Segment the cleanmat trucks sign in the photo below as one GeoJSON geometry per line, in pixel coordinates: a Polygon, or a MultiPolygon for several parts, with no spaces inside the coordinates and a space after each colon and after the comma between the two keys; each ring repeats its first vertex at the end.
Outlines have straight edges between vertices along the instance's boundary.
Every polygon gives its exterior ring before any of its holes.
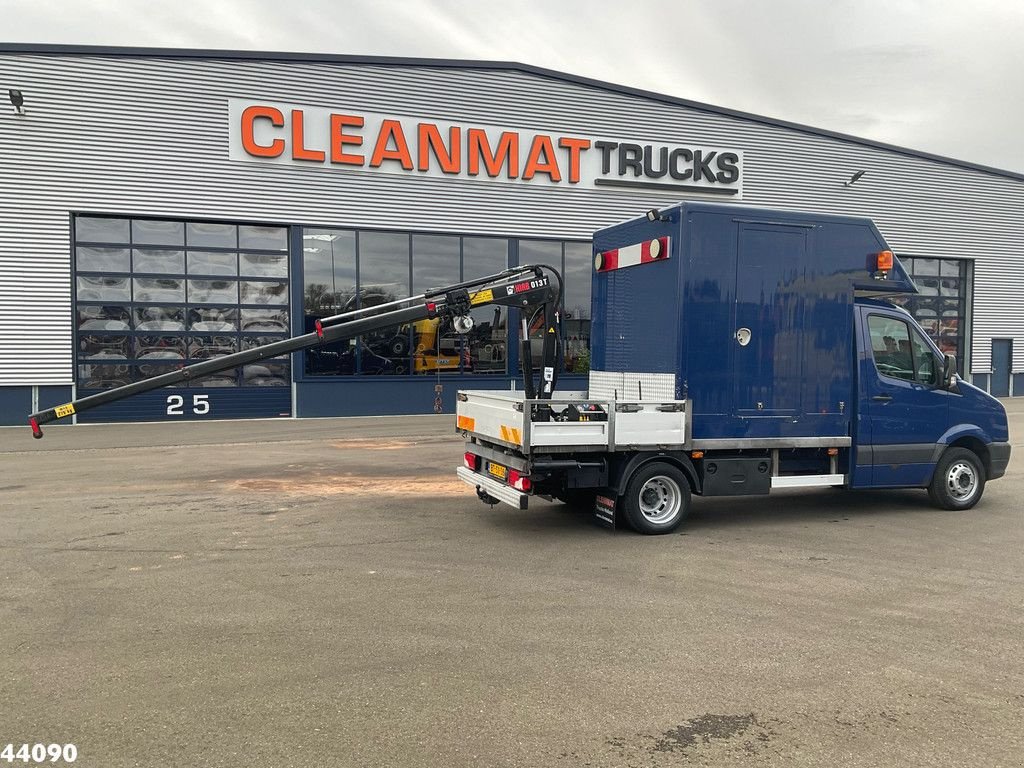
{"type": "Polygon", "coordinates": [[[673,190],[738,199],[742,196],[742,152],[687,144],[630,140],[346,110],[232,99],[229,103],[231,160],[434,177],[574,188],[624,188],[659,191],[673,190]]]}

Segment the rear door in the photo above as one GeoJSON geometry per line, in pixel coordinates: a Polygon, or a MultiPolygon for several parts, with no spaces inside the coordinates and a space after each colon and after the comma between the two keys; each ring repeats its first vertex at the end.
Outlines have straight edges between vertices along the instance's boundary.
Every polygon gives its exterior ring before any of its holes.
{"type": "MultiPolygon", "coordinates": [[[[861,383],[861,411],[870,422],[871,445],[860,444],[859,449],[870,454],[872,469],[871,485],[875,487],[922,486],[929,481],[934,467],[937,443],[948,427],[948,411],[949,393],[940,388],[942,366],[941,357],[915,325],[904,315],[875,307],[860,307],[861,338],[870,348],[861,383]]],[[[864,463],[864,456],[858,456],[858,464],[864,463]]]]}

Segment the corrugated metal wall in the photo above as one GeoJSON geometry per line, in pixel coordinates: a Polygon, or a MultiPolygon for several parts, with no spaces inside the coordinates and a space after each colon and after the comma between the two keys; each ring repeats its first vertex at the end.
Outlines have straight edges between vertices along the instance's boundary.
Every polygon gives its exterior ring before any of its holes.
{"type": "Polygon", "coordinates": [[[519,70],[286,61],[0,54],[0,83],[23,90],[27,115],[0,114],[0,385],[69,383],[72,379],[69,256],[69,211],[101,212],[516,235],[589,238],[592,230],[677,198],[641,192],[549,188],[396,176],[324,167],[271,166],[228,161],[227,99],[247,98],[577,133],[716,146],[744,152],[744,204],[872,216],[899,254],[976,259],[972,371],[990,369],[990,337],[1015,338],[1014,372],[1024,369],[1024,181],[829,137],[519,70]],[[868,173],[852,188],[841,183],[859,168],[868,173]]]}

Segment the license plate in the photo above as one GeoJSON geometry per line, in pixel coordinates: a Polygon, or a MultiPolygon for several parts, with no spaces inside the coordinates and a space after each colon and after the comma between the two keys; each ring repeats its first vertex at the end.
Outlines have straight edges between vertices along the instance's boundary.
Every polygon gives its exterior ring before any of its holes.
{"type": "Polygon", "coordinates": [[[493,476],[503,480],[507,479],[507,473],[508,471],[506,467],[502,465],[493,463],[488,463],[488,472],[493,476]]]}

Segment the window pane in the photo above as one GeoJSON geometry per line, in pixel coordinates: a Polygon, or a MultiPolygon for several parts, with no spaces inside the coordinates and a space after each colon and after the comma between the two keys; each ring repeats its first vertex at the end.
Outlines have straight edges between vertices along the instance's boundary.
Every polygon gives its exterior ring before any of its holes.
{"type": "Polygon", "coordinates": [[[287,227],[278,227],[242,225],[238,227],[239,247],[263,250],[277,250],[284,251],[288,249],[287,227]]]}
{"type": "MultiPolygon", "coordinates": [[[[474,329],[465,339],[464,368],[467,372],[480,373],[502,373],[506,372],[507,348],[507,327],[508,309],[503,307],[481,307],[470,312],[474,320],[474,329]]],[[[508,240],[497,238],[465,237],[463,241],[463,279],[466,280],[499,273],[508,268],[508,240]]]]}
{"type": "Polygon", "coordinates": [[[229,224],[203,223],[192,222],[187,224],[187,244],[191,247],[214,247],[237,248],[237,226],[229,224]]]}
{"type": "Polygon", "coordinates": [[[130,272],[130,253],[128,249],[91,247],[78,247],[76,251],[76,266],[79,271],[120,272],[130,272]]]}
{"type": "Polygon", "coordinates": [[[288,259],[287,254],[265,254],[244,253],[240,255],[240,273],[244,276],[288,277],[288,259]]]}
{"type": "Polygon", "coordinates": [[[545,241],[519,240],[519,265],[547,264],[559,270],[562,268],[562,243],[555,241],[545,241]]]}
{"type": "Polygon", "coordinates": [[[939,370],[936,357],[930,346],[918,332],[914,331],[911,336],[911,342],[916,380],[923,384],[933,386],[938,384],[939,370]]]}
{"type": "Polygon", "coordinates": [[[159,278],[134,278],[134,302],[185,302],[185,281],[181,279],[159,278]]]}
{"type": "Polygon", "coordinates": [[[131,289],[129,279],[124,277],[77,276],[77,301],[107,301],[126,302],[131,300],[131,289]]]}
{"type": "Polygon", "coordinates": [[[188,282],[188,294],[190,303],[238,303],[238,286],[236,281],[218,280],[190,280],[188,282]]]}
{"type": "Polygon", "coordinates": [[[139,336],[136,341],[136,359],[141,360],[153,361],[158,360],[184,360],[186,356],[186,349],[185,338],[180,336],[139,336]]]}
{"type": "Polygon", "coordinates": [[[189,337],[188,345],[188,353],[191,360],[199,361],[221,357],[238,351],[238,340],[236,336],[214,335],[197,335],[189,337]]]}
{"type": "Polygon", "coordinates": [[[78,216],[75,220],[75,236],[78,241],[95,242],[120,243],[126,244],[130,242],[129,229],[129,221],[124,219],[78,216]]]}
{"type": "Polygon", "coordinates": [[[223,275],[232,276],[236,275],[238,270],[237,263],[238,258],[236,253],[200,251],[190,251],[188,253],[188,271],[190,275],[223,275]]]}
{"type": "Polygon", "coordinates": [[[132,220],[131,224],[132,232],[132,243],[138,245],[184,245],[184,223],[176,221],[142,220],[132,220]]]}
{"type": "Polygon", "coordinates": [[[283,305],[288,303],[287,283],[275,281],[242,281],[240,285],[241,289],[241,298],[240,303],[245,304],[274,305],[283,305]]]}
{"type": "MultiPolygon", "coordinates": [[[[289,337],[281,335],[246,335],[242,337],[242,351],[247,350],[273,343],[285,340],[289,337]]],[[[271,359],[283,359],[288,357],[289,353],[283,353],[271,359]]]]}
{"type": "Polygon", "coordinates": [[[105,364],[99,365],[91,364],[79,364],[78,369],[78,386],[87,389],[106,389],[125,385],[132,382],[132,367],[128,364],[105,364]]]}
{"type": "Polygon", "coordinates": [[[872,314],[869,318],[869,328],[875,365],[881,375],[907,380],[914,380],[914,374],[908,326],[905,322],[872,314]]]}
{"type": "Polygon", "coordinates": [[[460,282],[459,251],[459,237],[428,235],[412,235],[412,258],[413,276],[412,295],[420,294],[432,288],[444,287],[460,282]]]}
{"type": "Polygon", "coordinates": [[[238,368],[227,371],[222,371],[193,381],[191,386],[212,388],[217,387],[233,387],[238,386],[239,372],[238,368]]]}
{"type": "Polygon", "coordinates": [[[241,330],[249,332],[275,332],[288,333],[287,309],[241,309],[241,330]]]}
{"type": "Polygon", "coordinates": [[[404,234],[370,232],[359,234],[359,272],[360,288],[364,296],[374,294],[387,297],[387,301],[410,296],[409,269],[410,265],[409,236],[404,234]]]}
{"type": "Polygon", "coordinates": [[[131,317],[128,307],[122,306],[78,306],[78,330],[83,331],[122,331],[131,329],[131,317]]]}
{"type": "Polygon", "coordinates": [[[915,275],[936,276],[939,274],[939,259],[929,259],[917,258],[914,265],[915,275]]]}
{"type": "Polygon", "coordinates": [[[290,362],[276,362],[262,361],[242,367],[243,385],[248,386],[290,386],[290,362]]]}
{"type": "Polygon", "coordinates": [[[110,359],[128,359],[132,358],[131,337],[120,335],[99,334],[93,335],[79,335],[79,359],[97,360],[110,359]]]}
{"type": "Polygon", "coordinates": [[[588,243],[565,243],[565,263],[563,276],[565,293],[564,302],[565,314],[563,318],[563,330],[565,338],[565,368],[567,372],[582,374],[589,372],[589,357],[592,272],[593,268],[592,245],[588,243]]]}
{"type": "Polygon", "coordinates": [[[234,307],[196,307],[190,309],[188,313],[189,323],[189,330],[215,333],[232,332],[238,330],[238,309],[234,307]]]}
{"type": "Polygon", "coordinates": [[[135,272],[166,273],[183,274],[185,265],[184,252],[179,250],[147,249],[133,249],[133,268],[135,272]]]}
{"type": "Polygon", "coordinates": [[[463,241],[463,281],[498,273],[507,269],[508,261],[508,243],[506,239],[495,238],[465,237],[463,241]]]}
{"type": "MultiPolygon", "coordinates": [[[[184,365],[180,362],[166,362],[157,361],[151,362],[139,363],[133,373],[134,380],[138,381],[174,372],[180,369],[184,365]]],[[[183,383],[168,385],[173,387],[186,385],[183,383]]]]}
{"type": "Polygon", "coordinates": [[[354,232],[339,230],[303,230],[304,311],[307,319],[307,331],[312,331],[313,318],[331,315],[355,306],[356,284],[356,237],[354,232]]]}
{"type": "Polygon", "coordinates": [[[142,331],[185,331],[185,309],[180,307],[171,307],[147,306],[134,308],[135,325],[136,329],[142,331]]]}

